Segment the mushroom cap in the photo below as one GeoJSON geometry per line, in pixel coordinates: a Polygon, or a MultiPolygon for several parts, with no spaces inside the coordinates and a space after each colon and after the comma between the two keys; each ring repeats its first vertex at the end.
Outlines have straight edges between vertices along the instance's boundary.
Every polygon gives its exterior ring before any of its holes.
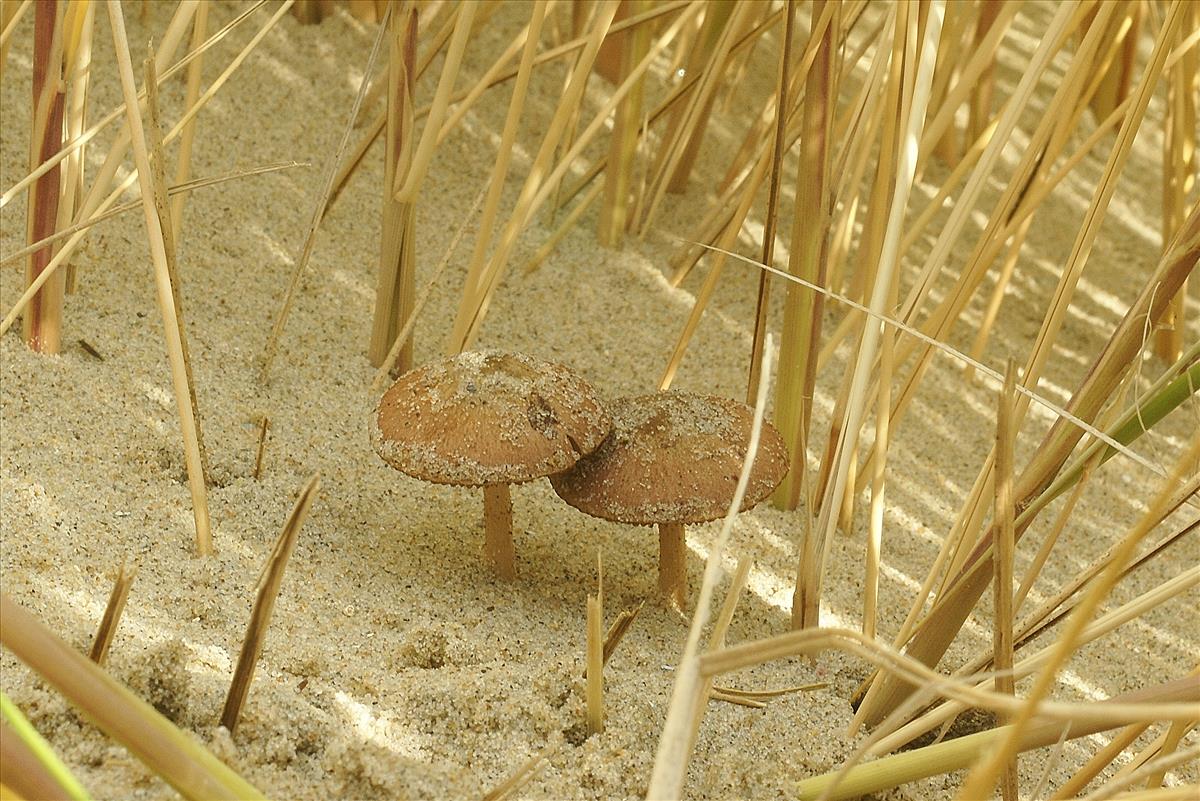
{"type": "MultiPolygon", "coordinates": [[[[753,410],[741,402],[715,396],[673,391],[615,400],[610,406],[614,431],[594,453],[578,462],[571,471],[550,477],[555,491],[569,504],[590,515],[626,524],[699,523],[723,517],[733,497],[749,443],[753,410]]],[[[752,508],[777,486],[787,471],[787,450],[779,431],[764,421],[751,476],[741,510],[752,508]]]]}
{"type": "Polygon", "coordinates": [[[591,387],[566,367],[514,353],[470,351],[404,373],[382,397],[371,420],[371,442],[385,462],[408,475],[435,483],[465,486],[520,483],[568,469],[602,442],[611,428],[610,418],[591,387]]]}

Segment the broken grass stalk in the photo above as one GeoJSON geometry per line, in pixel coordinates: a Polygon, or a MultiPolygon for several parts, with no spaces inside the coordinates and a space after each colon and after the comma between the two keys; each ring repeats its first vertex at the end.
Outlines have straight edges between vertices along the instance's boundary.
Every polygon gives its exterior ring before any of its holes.
{"type": "Polygon", "coordinates": [[[127,572],[124,561],[120,567],[99,626],[89,653],[89,658],[97,664],[103,666],[107,660],[107,655],[132,585],[137,573],[136,567],[127,572]]]}
{"type": "Polygon", "coordinates": [[[248,695],[257,661],[264,641],[289,558],[294,549],[299,531],[320,486],[320,475],[314,475],[305,484],[285,522],[276,543],[260,577],[253,609],[219,723],[231,733],[235,732],[242,708],[248,695]]]}
{"type": "Polygon", "coordinates": [[[602,587],[599,596],[588,595],[586,620],[587,630],[587,668],[586,687],[587,731],[589,735],[598,734],[604,732],[603,681],[603,626],[602,587]]]}

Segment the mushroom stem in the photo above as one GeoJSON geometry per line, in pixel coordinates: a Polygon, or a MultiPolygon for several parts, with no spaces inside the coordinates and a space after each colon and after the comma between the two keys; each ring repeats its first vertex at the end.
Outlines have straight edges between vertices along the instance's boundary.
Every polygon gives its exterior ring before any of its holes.
{"type": "Polygon", "coordinates": [[[682,611],[686,606],[687,584],[686,557],[687,553],[683,523],[660,523],[658,527],[659,531],[659,593],[677,609],[682,611]]]}
{"type": "Polygon", "coordinates": [[[515,565],[512,535],[512,508],[509,484],[495,484],[484,486],[485,548],[485,554],[499,576],[505,579],[515,579],[515,565]]]}

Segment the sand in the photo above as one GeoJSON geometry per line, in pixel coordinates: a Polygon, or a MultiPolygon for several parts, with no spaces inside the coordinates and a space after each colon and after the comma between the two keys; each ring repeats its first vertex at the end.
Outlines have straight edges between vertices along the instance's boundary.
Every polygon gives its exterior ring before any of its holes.
{"type": "MultiPolygon", "coordinates": [[[[605,670],[606,731],[585,737],[583,679],[586,594],[595,591],[597,555],[603,553],[606,622],[655,592],[657,553],[652,529],[602,522],[562,504],[544,479],[513,488],[518,580],[503,583],[485,569],[480,492],[426,484],[389,469],[369,446],[368,419],[377,402],[366,357],[378,241],[382,152],[377,144],[325,220],[267,384],[256,369],[363,69],[373,30],[340,11],[314,27],[285,17],[201,116],[193,167],[198,177],[289,159],[313,165],[196,192],[188,201],[180,244],[183,298],[213,482],[209,493],[217,555],[196,558],[190,498],[142,217],[132,213],[96,229],[79,255],[80,291],[67,299],[64,352],[54,357],[35,356],[12,330],[0,342],[0,562],[4,591],[78,649],[87,650],[120,563],[139,569],[110,657],[110,670],[273,798],[478,798],[535,754],[558,745],[518,798],[634,798],[644,795],[686,630],[670,609],[648,603],[605,670]],[[300,486],[315,472],[323,483],[291,559],[241,725],[233,737],[216,726],[260,571],[300,486]],[[260,418],[272,421],[262,476],[253,477],[260,418]]],[[[519,269],[552,230],[545,215],[520,242],[477,343],[567,363],[607,398],[653,391],[707,269],[703,264],[678,290],[667,283],[666,261],[710,206],[714,187],[772,79],[774,44],[762,48],[732,100],[721,100],[688,194],[669,196],[657,230],[619,252],[598,246],[591,212],[536,273],[519,269]]],[[[786,659],[728,677],[733,687],[766,688],[825,682],[821,690],[778,697],[761,710],[713,702],[700,732],[685,784],[687,798],[790,797],[796,780],[833,768],[854,749],[847,698],[869,668],[854,658],[830,652],[816,660],[786,659]]],[[[964,380],[958,363],[938,356],[890,450],[879,631],[890,639],[991,445],[996,386],[964,380]]],[[[1057,403],[1066,400],[1136,294],[1160,251],[1161,95],[1124,174],[1041,389],[1057,403]]],[[[1198,595],[1194,590],[1076,654],[1054,690],[1060,700],[1095,700],[1183,674],[1195,664],[1198,595]]],[[[984,359],[994,367],[1027,354],[1103,163],[1106,145],[1040,210],[984,359]]],[[[2,685],[97,798],[171,798],[174,792],[4,652],[2,685]]],[[[422,192],[417,222],[418,282],[424,284],[491,169],[509,99],[504,88],[489,93],[439,151],[422,192]]],[[[787,631],[801,518],[764,505],[738,519],[726,560],[753,559],[749,588],[728,635],[732,644],[787,631]]],[[[1039,602],[1134,524],[1161,481],[1150,470],[1118,457],[1092,481],[1030,601],[1039,602]]],[[[676,388],[742,397],[758,279],[753,270],[730,263],[674,384],[676,388]]],[[[29,21],[17,33],[3,80],[0,185],[8,187],[27,172],[29,21]]],[[[827,625],[860,626],[866,495],[851,533],[834,540],[822,610],[827,625]]],[[[455,313],[473,229],[415,327],[417,362],[440,356],[455,313]]],[[[514,174],[523,178],[563,81],[556,67],[538,72],[514,155],[514,174]]],[[[463,80],[480,75],[523,22],[521,6],[501,7],[468,48],[463,80]]],[[[1009,93],[1050,12],[1037,5],[1022,11],[1006,44],[997,92],[1009,93]]],[[[1172,466],[1200,419],[1194,400],[1135,447],[1157,466],[1172,466]]],[[[1194,536],[1122,583],[1106,608],[1125,601],[1198,561],[1194,536]]],[[[92,109],[107,110],[119,101],[107,22],[99,13],[92,109]]],[[[822,444],[847,353],[842,352],[820,376],[815,427],[822,444]]],[[[970,622],[944,664],[958,665],[990,640],[986,614],[970,622]]],[[[145,21],[129,13],[129,38],[136,48],[163,30],[172,6],[154,2],[145,21]]],[[[1105,740],[1090,738],[1066,745],[1048,780],[1058,785],[1105,740]]],[[[719,524],[688,527],[693,592],[719,524]]],[[[1052,418],[1036,405],[1019,433],[1017,467],[1027,460],[1052,418]]],[[[961,775],[919,782],[887,798],[950,799],[961,775]]],[[[3,209],[2,253],[24,244],[24,200],[3,209]]],[[[951,344],[968,347],[988,297],[976,297],[951,344]]],[[[245,27],[212,52],[205,80],[252,35],[245,27]]],[[[913,194],[918,211],[948,173],[935,162],[913,194]]],[[[1043,750],[1022,760],[1023,784],[1031,792],[1048,758],[1043,750]]],[[[1017,554],[1021,571],[1060,505],[1055,504],[1017,554]]],[[[15,264],[0,273],[5,311],[22,290],[15,264]]],[[[174,82],[162,92],[167,119],[177,117],[183,87],[174,82]]],[[[114,133],[109,128],[87,153],[92,174],[114,133]]],[[[1163,365],[1148,357],[1131,392],[1147,386],[1163,365]]],[[[213,4],[211,28],[233,18],[240,4],[213,4]]],[[[1195,765],[1167,776],[1168,785],[1195,779],[1195,765]]],[[[932,244],[931,233],[915,248],[910,269],[932,244]]],[[[596,81],[587,102],[593,107],[608,88],[596,81]]],[[[950,263],[957,270],[972,243],[966,240],[950,263]]],[[[670,79],[658,72],[650,90],[660,94],[670,79]]],[[[1192,509],[1162,527],[1175,531],[1192,509]]],[[[790,191],[780,220],[792,219],[790,191]]]]}

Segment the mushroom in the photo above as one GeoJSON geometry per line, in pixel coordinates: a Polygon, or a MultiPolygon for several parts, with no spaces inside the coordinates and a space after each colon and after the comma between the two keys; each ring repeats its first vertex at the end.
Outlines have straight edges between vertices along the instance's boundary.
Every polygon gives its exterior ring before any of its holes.
{"type": "Polygon", "coordinates": [[[568,469],[602,442],[610,430],[610,419],[591,387],[565,367],[516,353],[472,351],[416,368],[401,376],[382,397],[371,422],[371,442],[384,461],[397,470],[432,483],[484,488],[485,554],[503,578],[514,577],[510,486],[568,469]]]}
{"type": "MultiPolygon", "coordinates": [[[[659,591],[678,611],[683,609],[687,593],[685,525],[710,521],[724,515],[733,498],[749,442],[753,410],[741,402],[708,395],[672,391],[615,400],[609,407],[614,431],[594,453],[578,462],[572,470],[551,477],[552,486],[562,499],[581,511],[606,520],[637,525],[657,525],[659,533],[659,591]]],[[[741,511],[748,510],[772,492],[787,472],[787,451],[781,434],[765,422],[741,511]]]]}

